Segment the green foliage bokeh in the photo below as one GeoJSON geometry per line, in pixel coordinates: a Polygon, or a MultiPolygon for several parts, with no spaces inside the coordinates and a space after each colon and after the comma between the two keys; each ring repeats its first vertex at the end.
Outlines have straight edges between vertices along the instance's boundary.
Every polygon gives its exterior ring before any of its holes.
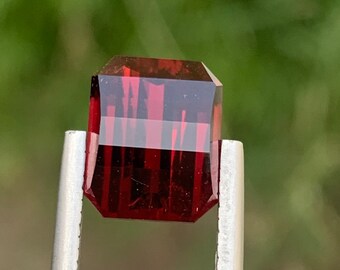
{"type": "MultiPolygon", "coordinates": [[[[93,1],[60,0],[2,0],[0,4],[0,269],[48,269],[51,258],[60,161],[64,131],[71,129],[86,129],[91,74],[103,66],[110,57],[117,54],[200,60],[204,62],[224,84],[224,138],[242,140],[245,149],[246,183],[245,244],[245,269],[305,270],[339,270],[340,232],[340,49],[340,2],[327,0],[231,0],[227,1],[179,0],[164,1],[150,0],[93,1]]],[[[101,219],[92,206],[85,202],[81,269],[214,269],[216,214],[214,210],[195,224],[170,224],[101,219]]]]}

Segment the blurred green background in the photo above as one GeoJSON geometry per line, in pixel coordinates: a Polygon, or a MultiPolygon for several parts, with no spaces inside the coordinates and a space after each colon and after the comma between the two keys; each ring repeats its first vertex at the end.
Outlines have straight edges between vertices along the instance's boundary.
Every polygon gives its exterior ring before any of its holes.
{"type": "MultiPolygon", "coordinates": [[[[0,269],[49,269],[52,251],[59,172],[64,131],[71,129],[86,129],[91,76],[114,55],[120,54],[198,60],[202,60],[224,84],[224,138],[242,140],[245,148],[246,183],[245,244],[245,270],[295,270],[313,269],[339,270],[340,261],[340,1],[322,0],[231,0],[227,1],[187,0],[158,1],[154,0],[85,0],[81,1],[73,0],[1,0],[0,5],[0,269]]],[[[103,219],[86,199],[85,204],[80,269],[141,269],[156,270],[213,269],[216,237],[216,207],[195,224],[165,223],[103,219]]]]}

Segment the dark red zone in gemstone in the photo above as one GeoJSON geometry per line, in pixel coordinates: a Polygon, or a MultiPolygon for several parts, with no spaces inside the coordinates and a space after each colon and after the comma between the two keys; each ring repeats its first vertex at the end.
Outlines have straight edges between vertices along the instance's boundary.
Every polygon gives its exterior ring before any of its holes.
{"type": "Polygon", "coordinates": [[[197,219],[216,203],[216,198],[211,198],[213,192],[211,182],[209,154],[190,152],[110,146],[99,146],[97,162],[92,185],[93,195],[91,199],[104,217],[137,218],[160,220],[172,220],[193,221],[197,219]],[[107,190],[106,186],[112,187],[107,190]],[[181,169],[170,169],[172,168],[183,168],[181,169]]]}
{"type": "Polygon", "coordinates": [[[151,78],[168,79],[185,80],[208,81],[212,81],[211,78],[204,67],[200,62],[165,59],[147,58],[134,57],[116,56],[111,59],[108,64],[98,73],[102,75],[140,77],[151,78]],[[129,70],[128,75],[126,70],[129,70]]]}
{"type": "Polygon", "coordinates": [[[115,57],[103,69],[98,75],[92,78],[85,177],[84,188],[85,195],[91,200],[103,216],[108,217],[181,221],[195,221],[217,203],[217,197],[219,157],[219,146],[221,119],[221,85],[216,83],[217,79],[198,62],[158,59],[115,57]]]}

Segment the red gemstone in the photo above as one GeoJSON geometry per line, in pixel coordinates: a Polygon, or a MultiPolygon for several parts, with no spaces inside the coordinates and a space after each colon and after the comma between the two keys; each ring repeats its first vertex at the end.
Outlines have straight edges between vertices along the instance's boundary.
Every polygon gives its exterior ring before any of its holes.
{"type": "Polygon", "coordinates": [[[116,56],[92,79],[87,145],[86,166],[84,189],[85,194],[100,212],[105,217],[182,221],[195,221],[217,203],[219,155],[219,142],[221,134],[221,108],[222,85],[206,67],[200,62],[116,56]]]}

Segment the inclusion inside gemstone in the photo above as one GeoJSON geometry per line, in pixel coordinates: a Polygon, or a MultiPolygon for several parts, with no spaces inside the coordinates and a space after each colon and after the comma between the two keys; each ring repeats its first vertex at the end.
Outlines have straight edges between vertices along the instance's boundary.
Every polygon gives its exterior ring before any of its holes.
{"type": "Polygon", "coordinates": [[[117,56],[111,59],[107,65],[96,75],[92,78],[84,187],[84,192],[103,216],[108,217],[182,221],[195,221],[217,203],[218,183],[219,149],[222,109],[221,105],[222,85],[201,62],[117,56]]]}

